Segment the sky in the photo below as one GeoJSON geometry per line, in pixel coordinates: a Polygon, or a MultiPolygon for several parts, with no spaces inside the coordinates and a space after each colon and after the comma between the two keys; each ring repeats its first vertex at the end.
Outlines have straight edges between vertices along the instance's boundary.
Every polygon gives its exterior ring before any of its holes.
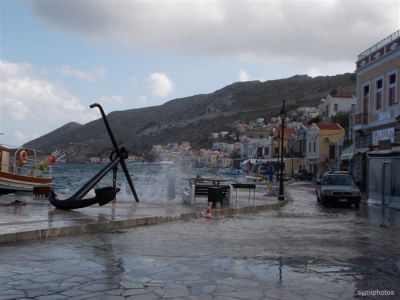
{"type": "Polygon", "coordinates": [[[400,0],[170,0],[8,0],[0,0],[0,144],[17,146],[52,131],[69,122],[86,123],[100,117],[99,112],[88,107],[95,102],[102,104],[106,112],[159,105],[176,98],[212,92],[234,82],[256,80],[265,81],[305,74],[313,77],[354,72],[357,55],[400,28],[400,0]]]}

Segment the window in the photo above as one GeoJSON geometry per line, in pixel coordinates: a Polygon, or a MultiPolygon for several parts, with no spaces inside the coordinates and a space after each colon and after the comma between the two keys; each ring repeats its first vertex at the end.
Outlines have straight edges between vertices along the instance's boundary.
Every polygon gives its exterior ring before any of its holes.
{"type": "Polygon", "coordinates": [[[375,109],[377,110],[381,110],[382,108],[382,91],[383,81],[384,80],[380,79],[375,82],[375,109]]]}
{"type": "Polygon", "coordinates": [[[362,123],[364,124],[368,124],[369,101],[369,84],[365,84],[363,88],[363,96],[362,103],[363,111],[362,109],[363,114],[363,118],[362,123]]]}
{"type": "Polygon", "coordinates": [[[388,98],[389,106],[391,106],[398,103],[396,98],[397,96],[396,86],[396,73],[394,73],[389,75],[388,88],[388,98]]]}
{"type": "Polygon", "coordinates": [[[353,183],[351,176],[347,175],[327,175],[323,176],[322,184],[325,185],[352,185],[353,183]]]}
{"type": "Polygon", "coordinates": [[[313,152],[316,152],[316,141],[314,141],[313,146],[313,152]]]}
{"type": "Polygon", "coordinates": [[[269,155],[269,147],[265,147],[264,150],[264,155],[267,156],[269,155]]]}
{"type": "Polygon", "coordinates": [[[311,152],[311,141],[309,141],[308,150],[308,152],[311,152]]]}
{"type": "Polygon", "coordinates": [[[336,113],[338,110],[338,105],[336,102],[334,105],[334,109],[333,109],[336,113]]]}
{"type": "Polygon", "coordinates": [[[274,149],[274,153],[277,154],[279,154],[279,150],[278,147],[275,147],[274,149]]]}
{"type": "Polygon", "coordinates": [[[329,148],[329,159],[335,159],[335,145],[330,145],[329,148]]]}

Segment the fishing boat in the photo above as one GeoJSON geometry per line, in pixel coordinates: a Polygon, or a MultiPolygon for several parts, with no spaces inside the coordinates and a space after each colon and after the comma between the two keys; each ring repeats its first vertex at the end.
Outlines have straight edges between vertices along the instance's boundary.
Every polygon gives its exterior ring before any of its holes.
{"type": "Polygon", "coordinates": [[[36,150],[25,148],[11,148],[0,145],[0,193],[7,193],[19,191],[30,192],[37,194],[48,194],[50,190],[52,182],[52,177],[51,166],[64,157],[64,154],[60,151],[56,151],[49,155],[38,155],[36,150]]]}

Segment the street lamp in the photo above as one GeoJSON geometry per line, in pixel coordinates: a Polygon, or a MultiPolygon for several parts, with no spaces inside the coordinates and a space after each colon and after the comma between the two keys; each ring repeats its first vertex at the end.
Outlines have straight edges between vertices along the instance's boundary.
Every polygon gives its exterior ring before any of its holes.
{"type": "Polygon", "coordinates": [[[283,100],[282,107],[280,112],[281,124],[281,146],[281,155],[280,170],[280,174],[279,193],[278,200],[285,200],[284,190],[283,179],[283,163],[284,135],[284,124],[286,115],[285,106],[285,100],[283,100]]]}

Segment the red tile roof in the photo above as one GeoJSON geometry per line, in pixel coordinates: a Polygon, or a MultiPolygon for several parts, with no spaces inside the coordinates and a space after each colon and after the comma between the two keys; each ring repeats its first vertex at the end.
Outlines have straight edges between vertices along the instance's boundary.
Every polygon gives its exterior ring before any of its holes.
{"type": "Polygon", "coordinates": [[[321,130],[343,130],[343,129],[340,125],[336,123],[335,124],[327,123],[329,124],[319,123],[315,123],[316,126],[321,130]]]}

